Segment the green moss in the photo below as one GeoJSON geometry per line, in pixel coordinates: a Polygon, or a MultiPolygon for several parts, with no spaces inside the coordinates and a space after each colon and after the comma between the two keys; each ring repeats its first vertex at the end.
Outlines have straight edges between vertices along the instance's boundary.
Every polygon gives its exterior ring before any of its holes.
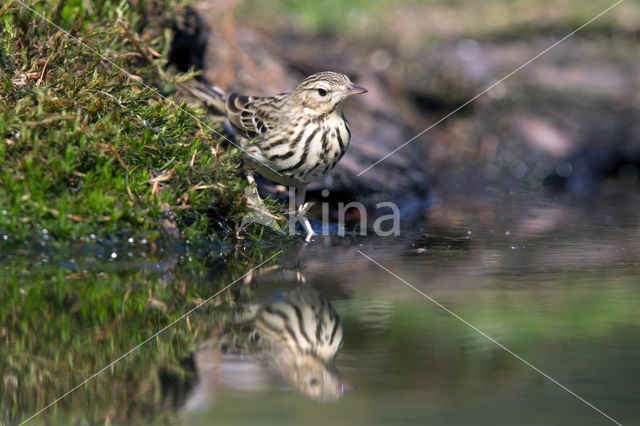
{"type": "Polygon", "coordinates": [[[245,186],[236,149],[230,149],[218,132],[220,127],[204,120],[204,112],[165,98],[180,83],[194,75],[173,76],[164,71],[171,36],[165,29],[179,5],[174,2],[136,2],[135,8],[122,1],[78,1],[53,2],[33,1],[26,3],[54,23],[49,23],[16,1],[10,1],[2,7],[0,28],[0,231],[18,239],[46,231],[49,236],[62,239],[83,237],[93,233],[103,235],[156,235],[174,224],[166,219],[168,210],[172,212],[177,226],[187,238],[223,238],[234,235],[246,210],[243,192],[245,186]],[[72,34],[68,35],[52,24],[65,28],[72,34]],[[162,88],[162,96],[154,88],[162,88]]]}

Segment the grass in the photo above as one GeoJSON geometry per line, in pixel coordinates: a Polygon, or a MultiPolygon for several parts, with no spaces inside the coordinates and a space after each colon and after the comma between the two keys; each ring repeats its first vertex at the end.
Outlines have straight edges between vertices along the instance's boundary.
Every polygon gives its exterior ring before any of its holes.
{"type": "Polygon", "coordinates": [[[10,0],[1,7],[0,35],[0,232],[15,240],[44,234],[53,239],[82,239],[89,235],[158,237],[163,231],[188,238],[233,239],[246,210],[243,192],[245,187],[236,149],[231,149],[217,133],[221,128],[204,120],[204,112],[163,98],[194,74],[172,75],[165,71],[172,35],[166,30],[172,15],[183,5],[171,0],[126,3],[111,0],[31,1],[27,4],[70,33],[71,37],[39,17],[16,1],[10,0]]]}

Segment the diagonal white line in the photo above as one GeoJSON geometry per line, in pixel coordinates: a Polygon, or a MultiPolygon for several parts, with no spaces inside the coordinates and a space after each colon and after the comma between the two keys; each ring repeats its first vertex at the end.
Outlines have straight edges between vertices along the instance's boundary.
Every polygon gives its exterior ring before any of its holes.
{"type": "Polygon", "coordinates": [[[257,162],[263,165],[278,175],[282,176],[281,174],[259,159],[249,153],[239,145],[233,142],[222,134],[217,131],[171,99],[163,95],[159,91],[145,83],[144,82],[133,79],[127,71],[85,43],[62,28],[34,9],[24,3],[23,0],[17,0],[15,1],[69,37],[124,74],[128,78],[149,90],[164,100],[172,104],[211,131],[236,147],[257,162]]]}
{"type": "Polygon", "coordinates": [[[116,364],[123,359],[140,348],[183,319],[201,307],[245,277],[249,274],[262,266],[281,253],[281,249],[273,255],[250,270],[194,307],[189,310],[179,317],[125,353],[121,355],[104,367],[94,373],[82,382],[72,388],[20,423],[18,425],[24,425],[57,403],[61,400],[116,364]]]}
{"type": "Polygon", "coordinates": [[[496,86],[512,76],[572,36],[623,2],[625,0],[618,0],[617,2],[601,12],[597,15],[564,37],[523,64],[470,99],[463,104],[428,127],[386,155],[357,174],[358,177],[401,149],[439,124],[459,111],[466,106],[473,102],[496,86]]]}
{"type": "Polygon", "coordinates": [[[544,372],[526,360],[509,349],[498,341],[467,321],[454,312],[414,286],[358,249],[357,252],[379,267],[393,276],[418,293],[433,303],[437,306],[489,340],[549,380],[573,396],[617,425],[621,426],[623,425],[601,410],[544,372]]]}

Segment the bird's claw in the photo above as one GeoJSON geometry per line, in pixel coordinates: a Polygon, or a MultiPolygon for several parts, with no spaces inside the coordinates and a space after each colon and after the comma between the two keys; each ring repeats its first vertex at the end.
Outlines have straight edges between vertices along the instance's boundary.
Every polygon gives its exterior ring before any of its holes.
{"type": "Polygon", "coordinates": [[[311,208],[313,206],[314,202],[307,202],[298,207],[298,212],[299,214],[304,215],[306,216],[311,208]]]}

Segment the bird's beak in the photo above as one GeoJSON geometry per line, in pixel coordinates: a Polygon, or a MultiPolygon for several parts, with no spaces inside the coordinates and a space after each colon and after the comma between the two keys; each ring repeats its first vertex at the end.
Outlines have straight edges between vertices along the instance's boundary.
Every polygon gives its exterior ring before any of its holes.
{"type": "Polygon", "coordinates": [[[344,92],[344,97],[349,97],[355,95],[367,93],[368,91],[367,89],[351,84],[344,92]]]}

